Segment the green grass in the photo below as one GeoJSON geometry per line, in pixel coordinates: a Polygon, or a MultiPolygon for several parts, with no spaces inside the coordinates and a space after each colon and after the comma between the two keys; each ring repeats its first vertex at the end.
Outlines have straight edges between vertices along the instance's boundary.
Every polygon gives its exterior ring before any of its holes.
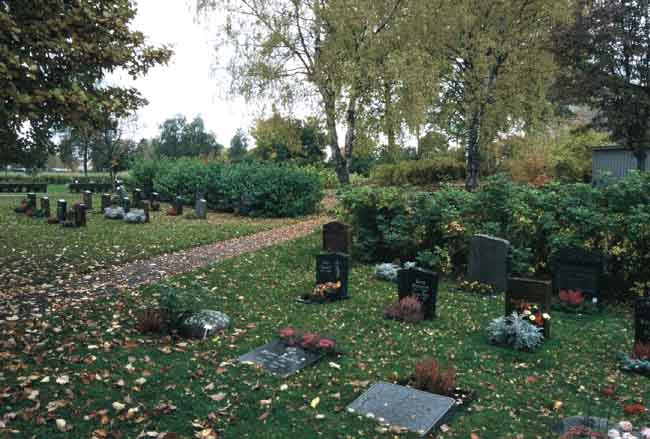
{"type": "MultiPolygon", "coordinates": [[[[87,228],[67,229],[57,225],[47,225],[44,219],[33,219],[13,212],[25,194],[14,196],[0,195],[0,227],[2,231],[0,242],[0,288],[42,284],[65,278],[69,275],[89,272],[113,265],[245,235],[294,222],[296,220],[267,220],[243,218],[228,214],[210,213],[207,221],[190,220],[179,217],[168,217],[163,213],[168,206],[164,203],[160,212],[152,213],[150,224],[136,225],[103,218],[100,212],[100,194],[93,197],[94,210],[89,215],[87,228]]],[[[61,198],[68,200],[68,206],[81,199],[81,195],[68,193],[64,185],[50,185],[48,188],[52,215],[56,215],[56,202],[61,198]]]]}
{"type": "MultiPolygon", "coordinates": [[[[112,297],[92,305],[78,304],[45,317],[4,324],[4,347],[0,392],[0,414],[12,412],[18,415],[7,427],[20,430],[19,437],[88,438],[98,429],[115,434],[111,437],[136,437],[141,431],[172,432],[183,438],[195,437],[198,425],[219,431],[219,438],[389,438],[390,434],[377,432],[377,423],[347,413],[344,408],[367,388],[364,382],[389,381],[409,375],[418,359],[431,356],[457,368],[461,387],[476,392],[478,399],[449,422],[451,430],[436,437],[469,439],[471,432],[485,438],[548,438],[550,427],[564,416],[589,413],[617,420],[623,419],[622,403],[640,402],[650,406],[650,378],[619,373],[614,352],[631,348],[633,328],[629,309],[609,309],[600,315],[584,316],[553,313],[553,335],[537,353],[521,353],[486,343],[485,326],[503,312],[503,301],[453,291],[454,283],[443,282],[439,296],[439,318],[415,326],[382,319],[382,311],[396,296],[394,285],[373,279],[371,266],[355,266],[351,274],[350,300],[321,306],[299,305],[293,299],[314,286],[314,259],[319,247],[318,235],[229,260],[206,269],[169,280],[167,284],[177,286],[184,306],[223,310],[234,319],[234,327],[221,337],[189,344],[169,339],[141,336],[134,328],[134,316],[138,308],[153,303],[161,288],[154,285],[132,296],[112,297]],[[336,337],[346,352],[342,357],[327,359],[287,379],[275,378],[253,367],[234,364],[233,359],[274,338],[277,329],[287,326],[309,329],[336,337]],[[130,419],[111,408],[115,400],[139,411],[130,419]],[[69,433],[58,433],[53,422],[60,417],[74,427],[69,433]],[[40,406],[24,418],[25,410],[37,404],[25,397],[36,389],[40,406]],[[65,406],[46,414],[51,401],[71,401],[65,406]],[[604,398],[601,391],[608,386],[616,386],[616,398],[604,398]],[[54,379],[67,374],[71,383],[60,385],[54,379]],[[320,396],[320,403],[314,410],[309,402],[320,396]],[[562,401],[561,409],[553,411],[555,401],[562,401]],[[147,381],[141,386],[135,382],[143,376],[147,381]],[[51,382],[41,383],[46,375],[51,382]]],[[[650,421],[648,414],[631,419],[637,423],[650,421]]]]}

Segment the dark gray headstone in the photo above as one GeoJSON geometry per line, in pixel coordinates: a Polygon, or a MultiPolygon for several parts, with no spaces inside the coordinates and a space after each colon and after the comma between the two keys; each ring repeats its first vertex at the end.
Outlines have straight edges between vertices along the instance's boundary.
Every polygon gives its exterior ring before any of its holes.
{"type": "MultiPolygon", "coordinates": [[[[505,315],[508,316],[520,306],[523,302],[532,305],[537,305],[543,313],[550,313],[552,302],[552,287],[551,282],[532,279],[518,278],[509,278],[505,296],[505,315]]],[[[544,324],[544,336],[546,339],[550,338],[550,320],[544,324]]]]}
{"type": "Polygon", "coordinates": [[[348,412],[370,417],[384,425],[400,427],[423,436],[433,429],[437,429],[453,411],[455,404],[454,399],[406,387],[383,382],[379,382],[374,385],[351,404],[347,407],[348,412]]]}
{"type": "Polygon", "coordinates": [[[87,210],[85,204],[75,204],[74,209],[74,223],[75,227],[85,227],[87,224],[87,210]]]}
{"type": "Polygon", "coordinates": [[[344,223],[338,221],[334,221],[323,225],[322,229],[323,251],[330,253],[340,253],[349,254],[351,249],[352,235],[350,226],[344,223]]]}
{"type": "Polygon", "coordinates": [[[129,213],[131,206],[131,202],[129,198],[130,197],[123,197],[121,200],[123,209],[125,214],[129,213]]]}
{"type": "Polygon", "coordinates": [[[103,193],[101,197],[101,208],[102,212],[105,212],[107,208],[111,206],[111,195],[107,193],[103,193]]]}
{"type": "Polygon", "coordinates": [[[150,221],[150,210],[151,210],[149,202],[143,202],[143,208],[145,216],[145,223],[149,223],[150,221]]]}
{"type": "Polygon", "coordinates": [[[331,282],[341,282],[341,287],[328,299],[333,300],[345,299],[349,297],[348,288],[349,266],[349,256],[345,254],[337,253],[327,254],[318,255],[316,263],[316,283],[321,284],[331,282]]]}
{"type": "Polygon", "coordinates": [[[36,194],[34,193],[28,193],[27,195],[28,203],[28,207],[32,209],[36,209],[37,205],[37,201],[36,194]]]}
{"type": "Polygon", "coordinates": [[[141,189],[137,188],[133,191],[133,203],[135,208],[140,209],[141,209],[141,204],[143,200],[143,193],[141,189]]]}
{"type": "Polygon", "coordinates": [[[92,192],[88,190],[82,192],[82,204],[86,205],[87,210],[92,210],[92,192]]]}
{"type": "Polygon", "coordinates": [[[207,203],[205,199],[198,199],[195,207],[195,211],[197,218],[202,219],[206,219],[207,217],[207,203]]]}
{"type": "Polygon", "coordinates": [[[60,223],[62,223],[66,221],[67,201],[64,199],[59,199],[57,203],[57,218],[60,223]]]}
{"type": "Polygon", "coordinates": [[[636,299],[634,310],[635,320],[635,342],[639,343],[650,344],[650,296],[645,298],[636,299]]]}
{"type": "Polygon", "coordinates": [[[190,314],[182,319],[179,325],[179,330],[182,335],[186,337],[202,339],[210,337],[220,331],[228,328],[231,324],[231,320],[229,316],[222,312],[210,310],[203,310],[190,314]]]}
{"type": "Polygon", "coordinates": [[[174,201],[174,207],[176,211],[176,214],[180,216],[181,215],[183,214],[183,209],[184,201],[182,197],[181,196],[177,196],[174,201]]]}
{"type": "Polygon", "coordinates": [[[155,212],[160,211],[160,202],[159,193],[155,192],[152,192],[151,195],[150,199],[151,203],[151,211],[155,212]]]}
{"type": "Polygon", "coordinates": [[[43,211],[46,218],[49,218],[51,214],[50,202],[49,197],[45,196],[41,198],[41,210],[43,211]]]}
{"type": "Polygon", "coordinates": [[[507,284],[507,279],[509,271],[510,251],[510,243],[506,240],[486,235],[474,235],[471,240],[468,274],[467,277],[469,281],[477,281],[483,284],[491,285],[496,291],[501,292],[505,291],[507,284]]]}
{"type": "Polygon", "coordinates": [[[325,354],[307,351],[299,347],[289,347],[282,342],[277,340],[260,347],[238,358],[238,362],[249,364],[256,364],[261,366],[271,374],[285,378],[316,362],[322,358],[325,354]]]}
{"type": "Polygon", "coordinates": [[[436,317],[436,306],[439,277],[437,273],[419,268],[399,269],[398,276],[398,292],[400,301],[403,297],[412,296],[416,297],[422,305],[425,319],[431,319],[436,317]]]}
{"type": "Polygon", "coordinates": [[[552,261],[553,273],[553,288],[556,293],[562,290],[574,290],[578,289],[582,291],[584,296],[588,300],[596,299],[598,303],[602,302],[601,289],[601,281],[604,269],[604,258],[600,253],[588,251],[578,248],[569,248],[558,251],[554,256],[552,261]]]}

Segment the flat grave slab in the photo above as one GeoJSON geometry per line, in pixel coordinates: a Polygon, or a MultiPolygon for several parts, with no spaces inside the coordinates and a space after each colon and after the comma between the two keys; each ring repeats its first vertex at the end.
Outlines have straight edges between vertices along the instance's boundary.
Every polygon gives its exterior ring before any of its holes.
{"type": "Polygon", "coordinates": [[[325,355],[322,353],[316,353],[305,350],[299,347],[290,347],[278,340],[266,344],[246,354],[239,357],[238,362],[246,364],[256,364],[261,366],[268,372],[276,376],[285,378],[319,361],[325,355]]]}
{"type": "Polygon", "coordinates": [[[455,404],[455,400],[445,396],[437,395],[403,386],[383,382],[379,382],[374,385],[347,407],[348,412],[360,414],[372,418],[385,425],[396,426],[408,429],[409,431],[425,436],[431,429],[437,429],[453,411],[455,404]]]}

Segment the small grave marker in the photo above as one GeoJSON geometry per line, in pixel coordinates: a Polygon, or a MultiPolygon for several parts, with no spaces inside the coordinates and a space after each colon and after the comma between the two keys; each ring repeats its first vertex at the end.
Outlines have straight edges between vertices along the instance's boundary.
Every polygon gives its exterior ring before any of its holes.
{"type": "Polygon", "coordinates": [[[645,297],[636,300],[634,309],[635,321],[635,343],[650,344],[650,297],[645,297]]]}
{"type": "Polygon", "coordinates": [[[129,197],[123,197],[122,200],[122,207],[123,209],[125,214],[130,212],[130,209],[131,205],[129,197]]]}
{"type": "Polygon", "coordinates": [[[174,201],[174,207],[176,211],[176,214],[180,216],[183,214],[183,206],[184,202],[182,197],[181,196],[177,196],[174,201]]]}
{"type": "Polygon", "coordinates": [[[57,203],[57,218],[59,222],[60,223],[64,223],[66,220],[67,205],[67,201],[64,199],[59,199],[57,203]]]}
{"type": "Polygon", "coordinates": [[[88,190],[82,192],[82,204],[84,204],[85,205],[87,210],[92,210],[92,192],[88,190]]]}
{"type": "Polygon", "coordinates": [[[140,209],[142,208],[143,194],[141,189],[137,188],[133,191],[132,197],[133,199],[134,208],[140,209]]]}
{"type": "MultiPolygon", "coordinates": [[[[552,287],[551,282],[519,278],[509,278],[506,291],[505,300],[505,315],[507,316],[517,309],[520,304],[525,303],[539,306],[542,313],[550,313],[551,309],[552,293],[552,287]]],[[[547,321],[544,325],[544,336],[546,339],[550,338],[550,322],[547,321]]]]}
{"type": "Polygon", "coordinates": [[[491,285],[496,291],[501,292],[506,290],[507,286],[507,279],[509,271],[510,251],[510,243],[506,240],[486,235],[478,235],[472,236],[471,241],[468,274],[467,276],[469,281],[477,281],[483,284],[491,285]]]}
{"type": "Polygon", "coordinates": [[[329,253],[339,253],[350,254],[352,239],[351,227],[344,223],[338,221],[334,221],[323,225],[322,231],[323,251],[329,253]]]}
{"type": "Polygon", "coordinates": [[[45,218],[49,218],[51,214],[50,203],[49,197],[45,196],[41,198],[41,210],[44,212],[45,218]]]}
{"type": "Polygon", "coordinates": [[[602,301],[601,288],[601,280],[604,269],[604,258],[600,253],[588,251],[578,248],[570,248],[561,250],[555,254],[552,261],[553,271],[553,289],[555,293],[564,290],[581,290],[586,300],[590,300],[601,305],[602,301]]]}
{"type": "Polygon", "coordinates": [[[149,202],[144,202],[143,204],[143,208],[145,216],[145,223],[149,223],[150,221],[150,206],[149,202]]]}
{"type": "Polygon", "coordinates": [[[292,347],[288,346],[280,340],[276,340],[258,348],[238,358],[238,362],[256,364],[262,366],[265,370],[274,375],[285,378],[319,361],[325,354],[321,353],[307,351],[299,347],[292,347]]]}
{"type": "Polygon", "coordinates": [[[28,193],[27,195],[28,203],[28,207],[34,210],[36,209],[37,205],[37,201],[36,194],[34,193],[28,193]]]}
{"type": "Polygon", "coordinates": [[[85,227],[87,224],[87,214],[86,216],[87,210],[85,204],[76,204],[74,207],[74,225],[77,227],[85,227]]]}
{"type": "Polygon", "coordinates": [[[340,282],[341,284],[336,293],[327,299],[333,300],[348,299],[349,255],[337,253],[326,254],[318,255],[316,263],[316,283],[319,284],[340,282]]]}
{"type": "Polygon", "coordinates": [[[205,199],[200,199],[196,201],[195,211],[197,218],[202,219],[206,219],[207,217],[207,203],[205,199]]]}
{"type": "Polygon", "coordinates": [[[103,193],[101,197],[101,208],[102,212],[106,212],[106,208],[111,207],[111,195],[107,193],[103,193]]]}
{"type": "Polygon", "coordinates": [[[408,296],[415,296],[422,305],[425,319],[432,319],[436,317],[436,306],[439,276],[438,274],[431,271],[413,267],[411,268],[399,270],[398,275],[398,292],[400,300],[408,296]]]}
{"type": "Polygon", "coordinates": [[[152,192],[150,197],[151,205],[151,210],[155,212],[160,211],[159,193],[155,192],[152,192]]]}
{"type": "Polygon", "coordinates": [[[432,430],[436,430],[453,412],[455,405],[455,399],[385,382],[380,382],[375,384],[346,408],[348,412],[362,415],[367,417],[371,417],[384,425],[401,427],[423,436],[432,430]]]}

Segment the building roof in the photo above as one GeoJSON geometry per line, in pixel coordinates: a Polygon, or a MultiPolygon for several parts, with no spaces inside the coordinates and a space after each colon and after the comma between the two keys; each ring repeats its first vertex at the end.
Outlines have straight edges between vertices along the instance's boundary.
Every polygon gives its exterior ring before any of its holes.
{"type": "Polygon", "coordinates": [[[631,149],[627,147],[620,145],[609,145],[605,146],[594,147],[591,151],[620,151],[625,150],[630,151],[631,149]]]}

